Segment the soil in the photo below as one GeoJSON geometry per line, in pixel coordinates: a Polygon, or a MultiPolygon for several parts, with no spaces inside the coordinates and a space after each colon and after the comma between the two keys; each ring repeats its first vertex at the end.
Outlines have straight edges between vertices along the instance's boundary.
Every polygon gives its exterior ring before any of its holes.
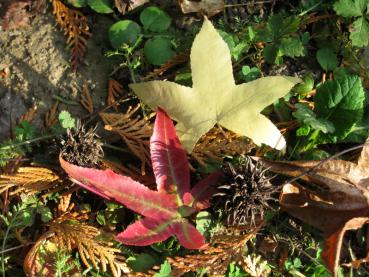
{"type": "Polygon", "coordinates": [[[50,10],[44,14],[38,15],[32,22],[30,26],[20,29],[9,31],[0,30],[0,71],[5,70],[8,75],[4,78],[0,78],[0,141],[10,136],[10,127],[33,105],[37,105],[37,115],[34,123],[39,127],[43,125],[43,119],[45,114],[56,101],[55,97],[60,97],[68,101],[59,105],[59,110],[66,109],[75,116],[86,115],[86,111],[79,105],[80,92],[84,82],[88,82],[96,108],[104,103],[105,99],[108,77],[114,66],[114,62],[103,56],[105,51],[110,47],[107,35],[107,30],[113,22],[109,17],[97,16],[92,18],[90,25],[93,35],[88,42],[88,49],[83,64],[79,66],[77,72],[73,72],[69,64],[70,53],[66,46],[65,38],[62,31],[58,27],[50,10]],[[67,102],[73,103],[67,105],[67,102]]]}

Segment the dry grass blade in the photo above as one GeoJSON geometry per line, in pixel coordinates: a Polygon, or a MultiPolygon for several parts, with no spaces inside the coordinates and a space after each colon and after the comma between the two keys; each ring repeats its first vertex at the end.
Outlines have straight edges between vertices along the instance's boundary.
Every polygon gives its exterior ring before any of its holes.
{"type": "Polygon", "coordinates": [[[93,114],[94,108],[93,99],[92,101],[91,93],[90,89],[87,83],[84,83],[82,88],[82,92],[80,102],[83,107],[91,114],[93,114]]]}
{"type": "Polygon", "coordinates": [[[216,126],[202,137],[196,145],[191,155],[200,165],[205,166],[207,165],[207,160],[222,160],[223,155],[228,155],[232,156],[238,154],[246,154],[250,152],[255,146],[251,141],[232,132],[224,130],[220,126],[216,126]]]}
{"type": "Polygon", "coordinates": [[[172,267],[172,272],[174,276],[180,276],[186,272],[195,271],[201,268],[205,268],[210,276],[223,276],[231,262],[235,262],[240,265],[246,268],[247,264],[243,255],[244,247],[248,240],[249,240],[256,235],[258,229],[245,235],[223,234],[215,235],[210,246],[209,246],[199,254],[187,255],[183,257],[167,258],[172,267]]]}
{"type": "Polygon", "coordinates": [[[108,106],[112,106],[116,111],[119,103],[115,100],[123,93],[123,87],[119,82],[115,80],[110,78],[109,81],[108,86],[107,105],[108,106]]]}
{"type": "Polygon", "coordinates": [[[188,50],[185,51],[180,53],[176,55],[171,59],[161,66],[153,71],[143,78],[141,79],[144,81],[160,76],[170,69],[180,64],[188,62],[189,58],[189,55],[190,51],[188,50]]]}
{"type": "Polygon", "coordinates": [[[152,127],[149,120],[153,115],[146,117],[134,116],[139,109],[141,105],[137,105],[135,108],[129,107],[125,113],[100,113],[100,116],[104,122],[106,130],[119,134],[128,147],[132,152],[136,156],[141,160],[141,174],[145,174],[145,166],[146,164],[150,165],[149,141],[152,133],[152,127]]]}
{"type": "Polygon", "coordinates": [[[58,119],[57,111],[59,102],[56,102],[45,115],[44,124],[46,128],[47,129],[52,128],[50,127],[57,123],[58,119]]]}
{"type": "Polygon", "coordinates": [[[9,194],[13,195],[21,192],[30,193],[34,193],[54,188],[61,183],[59,176],[55,174],[52,170],[46,168],[38,167],[20,167],[15,174],[8,174],[0,175],[0,193],[1,193],[9,189],[15,189],[9,194]]]}
{"type": "Polygon", "coordinates": [[[55,16],[57,22],[63,30],[65,35],[67,36],[67,44],[69,48],[71,48],[72,55],[71,58],[71,62],[73,70],[76,71],[78,65],[82,60],[87,48],[86,46],[87,40],[91,35],[88,24],[87,18],[79,11],[71,9],[66,6],[59,0],[52,0],[53,9],[53,13],[55,16]]]}

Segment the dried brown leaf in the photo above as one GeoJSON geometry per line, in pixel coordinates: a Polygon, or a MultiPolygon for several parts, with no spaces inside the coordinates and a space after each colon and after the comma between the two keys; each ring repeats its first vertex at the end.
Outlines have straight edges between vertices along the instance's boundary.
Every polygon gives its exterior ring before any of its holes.
{"type": "Polygon", "coordinates": [[[145,165],[150,165],[149,141],[152,133],[152,127],[149,120],[153,115],[146,117],[135,116],[136,112],[140,109],[140,105],[137,105],[135,108],[129,107],[125,113],[101,113],[99,114],[105,124],[105,130],[113,132],[119,134],[128,147],[132,152],[136,156],[141,160],[141,173],[145,175],[145,165]]]}
{"type": "Polygon", "coordinates": [[[112,106],[116,111],[119,104],[116,99],[123,93],[123,86],[117,81],[111,78],[110,77],[108,84],[107,107],[108,106],[112,106]]]}
{"type": "Polygon", "coordinates": [[[189,58],[190,52],[191,51],[187,50],[186,51],[179,53],[158,68],[157,68],[153,71],[147,75],[141,80],[146,81],[160,76],[166,72],[170,69],[180,64],[182,64],[188,62],[189,58]]]}
{"type": "Polygon", "coordinates": [[[258,229],[244,235],[226,234],[218,234],[214,236],[210,245],[198,254],[187,255],[183,257],[167,258],[172,267],[172,272],[173,276],[180,276],[186,272],[195,271],[201,268],[205,268],[210,276],[224,276],[228,266],[231,262],[235,262],[240,265],[245,267],[245,268],[250,266],[243,255],[244,250],[244,246],[247,242],[249,240],[256,235],[258,229]]]}
{"type": "Polygon", "coordinates": [[[93,99],[92,101],[91,93],[90,89],[87,83],[84,83],[82,89],[81,97],[80,102],[83,107],[91,114],[93,114],[94,108],[93,99]]]}
{"type": "Polygon", "coordinates": [[[198,1],[184,0],[178,0],[179,4],[184,14],[189,13],[199,13],[205,15],[209,17],[213,16],[223,11],[224,9],[224,0],[202,0],[198,1]]]}
{"type": "Polygon", "coordinates": [[[149,2],[149,0],[115,0],[115,5],[119,12],[123,15],[124,15],[128,12],[129,12],[142,5],[149,2]]]}
{"type": "Polygon", "coordinates": [[[0,193],[1,193],[9,189],[13,189],[10,194],[12,195],[24,192],[29,194],[51,189],[61,185],[62,182],[57,174],[56,174],[51,170],[47,168],[39,167],[21,167],[13,174],[8,174],[0,175],[0,193]]]}
{"type": "Polygon", "coordinates": [[[37,106],[35,105],[33,106],[29,109],[28,110],[19,120],[19,122],[26,121],[30,122],[30,123],[34,120],[37,113],[37,106]]]}
{"type": "Polygon", "coordinates": [[[203,166],[207,166],[207,160],[216,160],[221,161],[225,155],[248,154],[255,146],[250,140],[244,137],[238,135],[232,132],[224,130],[219,126],[215,126],[206,134],[202,136],[191,154],[196,161],[203,166]]]}
{"type": "Polygon", "coordinates": [[[73,70],[76,71],[78,65],[82,60],[85,54],[87,48],[86,44],[88,39],[91,35],[89,28],[87,19],[80,11],[69,8],[65,5],[59,0],[52,0],[53,9],[53,13],[57,22],[67,37],[67,42],[68,48],[71,48],[72,55],[71,56],[71,62],[73,70]]]}
{"type": "Polygon", "coordinates": [[[57,108],[58,110],[58,102],[56,102],[45,115],[45,121],[44,119],[45,128],[48,129],[52,126],[57,123],[58,119],[57,108]]]}

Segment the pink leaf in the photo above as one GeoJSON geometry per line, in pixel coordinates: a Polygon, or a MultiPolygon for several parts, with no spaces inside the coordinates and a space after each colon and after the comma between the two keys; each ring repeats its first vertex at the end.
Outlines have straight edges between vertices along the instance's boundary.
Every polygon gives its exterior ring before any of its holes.
{"type": "Polygon", "coordinates": [[[113,200],[124,205],[134,211],[148,217],[158,219],[165,219],[172,218],[177,216],[177,204],[174,197],[171,195],[157,192],[150,189],[126,176],[119,175],[110,170],[101,170],[77,166],[69,163],[60,157],[60,162],[62,167],[72,179],[76,180],[79,185],[110,200],[113,200]]]}
{"type": "Polygon", "coordinates": [[[159,192],[178,193],[181,199],[182,199],[184,193],[190,191],[190,181],[189,168],[187,159],[187,155],[178,138],[172,121],[165,111],[159,108],[156,117],[153,135],[151,136],[150,143],[150,147],[152,164],[159,192]]]}
{"type": "Polygon", "coordinates": [[[216,171],[198,182],[191,190],[190,195],[192,196],[192,200],[187,193],[184,197],[184,203],[196,207],[196,210],[200,210],[208,208],[210,206],[210,202],[209,201],[213,195],[216,191],[216,190],[213,185],[218,181],[222,174],[220,171],[216,171]]]}
{"type": "Polygon", "coordinates": [[[140,246],[150,245],[150,244],[166,240],[169,236],[174,235],[174,230],[171,225],[172,221],[159,221],[154,219],[148,218],[144,218],[144,219],[137,221],[133,224],[129,225],[125,231],[117,235],[117,240],[124,244],[140,246]]]}
{"type": "Polygon", "coordinates": [[[199,231],[185,219],[182,219],[181,222],[174,223],[173,227],[176,235],[181,245],[186,248],[191,249],[199,249],[205,246],[205,239],[199,231]]]}

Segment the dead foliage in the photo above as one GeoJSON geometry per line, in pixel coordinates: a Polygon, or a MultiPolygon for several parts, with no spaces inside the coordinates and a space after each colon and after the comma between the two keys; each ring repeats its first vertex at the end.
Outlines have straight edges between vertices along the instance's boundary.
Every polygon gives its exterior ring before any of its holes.
{"type": "Polygon", "coordinates": [[[369,172],[369,138],[363,148],[357,163],[342,160],[332,159],[324,161],[298,161],[290,162],[270,161],[265,159],[261,159],[264,165],[271,171],[295,177],[300,177],[306,182],[315,184],[316,188],[311,188],[302,184],[292,183],[286,184],[283,188],[280,198],[280,203],[283,209],[292,215],[313,226],[324,232],[327,238],[324,247],[323,256],[330,270],[337,276],[340,255],[341,251],[343,234],[348,230],[359,229],[369,220],[369,192],[368,188],[369,172]]]}
{"type": "Polygon", "coordinates": [[[196,161],[203,166],[207,166],[207,161],[210,160],[221,161],[225,155],[233,155],[246,154],[250,152],[255,146],[251,141],[234,133],[230,131],[225,130],[216,124],[209,132],[202,136],[191,154],[196,161]]]}
{"type": "Polygon", "coordinates": [[[78,10],[72,9],[63,4],[60,0],[52,0],[53,13],[57,22],[67,37],[67,47],[71,49],[71,62],[73,70],[76,71],[78,66],[81,62],[84,56],[87,49],[87,39],[92,35],[89,31],[88,21],[86,17],[78,10]]]}
{"type": "Polygon", "coordinates": [[[87,83],[84,83],[82,89],[81,97],[80,102],[83,107],[90,113],[88,114],[93,114],[94,110],[94,106],[93,101],[91,96],[91,92],[89,87],[87,83]]]}
{"type": "Polygon", "coordinates": [[[101,113],[99,114],[103,121],[105,125],[105,130],[113,132],[119,134],[128,147],[132,152],[136,156],[140,159],[141,163],[141,173],[145,175],[145,166],[151,164],[150,160],[149,143],[150,137],[152,133],[152,127],[149,120],[153,115],[153,114],[146,117],[135,115],[140,108],[138,104],[135,108],[129,107],[125,113],[101,113]]]}
{"type": "Polygon", "coordinates": [[[37,193],[38,192],[52,189],[62,184],[62,182],[57,174],[51,170],[47,168],[39,167],[19,167],[15,173],[11,174],[6,174],[0,175],[0,193],[10,189],[12,190],[9,194],[14,195],[23,192],[29,194],[37,193]]]}
{"type": "Polygon", "coordinates": [[[80,221],[88,218],[82,214],[73,213],[74,204],[70,202],[71,198],[71,194],[67,194],[62,197],[58,207],[58,211],[59,217],[57,218],[48,225],[48,231],[41,235],[36,243],[28,253],[24,261],[24,270],[28,276],[40,276],[41,273],[45,274],[45,267],[48,268],[48,273],[52,275],[53,267],[52,263],[55,259],[56,249],[63,249],[68,252],[77,251],[83,263],[87,268],[92,267],[103,272],[110,270],[114,277],[122,276],[130,271],[125,262],[125,258],[121,253],[121,251],[113,246],[112,238],[108,233],[103,233],[95,227],[80,221]],[[48,255],[46,262],[45,260],[45,251],[48,255]],[[45,249],[44,245],[50,245],[45,249]],[[49,262],[49,266],[44,264],[49,262]]]}
{"type": "Polygon", "coordinates": [[[168,258],[172,268],[172,272],[173,276],[180,276],[187,272],[195,271],[201,268],[205,268],[210,276],[223,276],[227,270],[228,266],[232,261],[239,265],[252,276],[267,276],[268,272],[263,267],[259,257],[244,256],[244,247],[247,242],[256,235],[258,228],[246,234],[241,234],[237,231],[233,231],[229,233],[220,233],[213,236],[211,244],[203,250],[200,250],[200,254],[193,254],[182,257],[168,258]]]}
{"type": "Polygon", "coordinates": [[[1,21],[2,21],[1,25],[4,30],[9,30],[18,28],[23,27],[29,25],[30,21],[30,16],[31,18],[34,14],[30,12],[30,10],[32,2],[31,0],[24,0],[20,1],[7,1],[4,3],[5,7],[5,12],[3,16],[1,21]]]}
{"type": "Polygon", "coordinates": [[[157,68],[153,71],[141,79],[144,81],[152,79],[158,77],[162,75],[170,69],[180,64],[182,64],[188,62],[190,54],[190,52],[191,51],[187,50],[186,51],[179,53],[158,68],[157,68]]]}
{"type": "Polygon", "coordinates": [[[115,0],[115,5],[119,12],[123,15],[124,15],[128,12],[129,12],[142,5],[149,2],[149,0],[115,0]]]}
{"type": "Polygon", "coordinates": [[[119,104],[116,99],[123,93],[123,86],[117,81],[111,78],[109,78],[108,85],[108,91],[107,98],[106,102],[107,106],[110,106],[117,110],[119,104]]]}
{"type": "Polygon", "coordinates": [[[223,11],[224,9],[225,1],[223,0],[202,0],[198,1],[190,0],[178,0],[179,4],[183,13],[185,14],[190,13],[199,13],[202,15],[206,15],[209,17],[213,16],[223,11]]]}
{"type": "Polygon", "coordinates": [[[48,129],[52,126],[57,123],[58,119],[57,109],[58,109],[59,102],[55,102],[48,112],[46,112],[44,122],[45,128],[48,129]]]}
{"type": "Polygon", "coordinates": [[[22,116],[21,117],[19,120],[19,122],[26,121],[30,122],[30,123],[34,120],[37,113],[37,107],[38,106],[34,105],[32,107],[28,109],[26,113],[22,116]]]}

